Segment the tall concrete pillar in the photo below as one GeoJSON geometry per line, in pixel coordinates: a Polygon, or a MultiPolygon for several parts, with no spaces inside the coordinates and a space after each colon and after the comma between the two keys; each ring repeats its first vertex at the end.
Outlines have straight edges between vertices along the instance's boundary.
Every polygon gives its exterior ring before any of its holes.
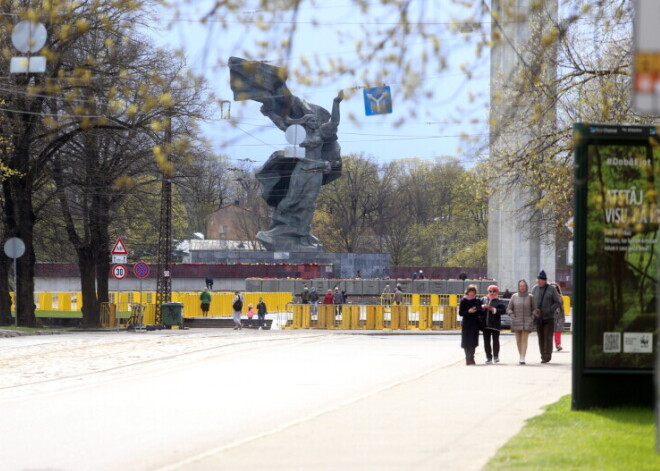
{"type": "MultiPolygon", "coordinates": [[[[535,135],[555,126],[555,115],[547,89],[542,91],[533,85],[534,80],[550,80],[556,73],[556,46],[548,48],[546,35],[556,22],[558,10],[557,0],[534,1],[526,0],[491,0],[493,47],[491,51],[491,82],[490,86],[491,104],[490,155],[494,162],[511,161],[511,157],[524,151],[526,145],[535,135]],[[542,120],[535,119],[535,108],[542,104],[544,112],[542,120]]],[[[488,276],[497,280],[502,289],[517,290],[518,279],[526,279],[532,287],[539,270],[544,269],[550,281],[555,279],[555,237],[541,226],[543,220],[528,209],[533,189],[521,182],[515,183],[504,173],[494,188],[494,193],[489,202],[488,253],[488,276]]],[[[502,170],[510,170],[511,166],[504,166],[502,170]]]]}

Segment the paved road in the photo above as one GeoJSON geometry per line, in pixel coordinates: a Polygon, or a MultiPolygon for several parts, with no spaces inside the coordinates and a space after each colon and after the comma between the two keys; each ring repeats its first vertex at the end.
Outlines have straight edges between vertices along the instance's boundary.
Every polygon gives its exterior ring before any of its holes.
{"type": "MultiPolygon", "coordinates": [[[[517,366],[513,337],[504,338],[501,365],[465,367],[457,335],[348,335],[312,331],[282,332],[206,331],[88,334],[0,339],[0,435],[2,439],[0,470],[104,470],[333,469],[480,469],[497,448],[520,429],[525,419],[540,412],[540,407],[570,392],[570,353],[561,352],[550,365],[517,366]]],[[[531,341],[530,360],[539,353],[531,341]]]]}

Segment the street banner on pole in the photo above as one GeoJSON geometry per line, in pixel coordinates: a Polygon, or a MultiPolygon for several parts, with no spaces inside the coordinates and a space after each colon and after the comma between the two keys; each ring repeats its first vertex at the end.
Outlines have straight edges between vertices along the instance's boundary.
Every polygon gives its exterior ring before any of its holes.
{"type": "Polygon", "coordinates": [[[634,27],[635,48],[634,55],[633,96],[633,108],[637,113],[655,115],[660,114],[660,3],[656,0],[637,0],[634,27]]]}

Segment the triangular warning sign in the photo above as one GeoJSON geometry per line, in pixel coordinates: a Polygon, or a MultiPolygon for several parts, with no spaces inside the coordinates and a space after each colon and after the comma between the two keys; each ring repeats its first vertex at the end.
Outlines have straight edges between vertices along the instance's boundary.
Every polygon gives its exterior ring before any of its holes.
{"type": "Polygon", "coordinates": [[[128,255],[128,253],[124,244],[121,238],[118,238],[111,252],[111,254],[116,255],[128,255]]]}

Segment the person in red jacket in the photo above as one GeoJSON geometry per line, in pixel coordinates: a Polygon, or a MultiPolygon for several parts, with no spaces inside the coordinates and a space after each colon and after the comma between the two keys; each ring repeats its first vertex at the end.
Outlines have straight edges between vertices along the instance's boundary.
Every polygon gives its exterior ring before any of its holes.
{"type": "Polygon", "coordinates": [[[333,299],[334,297],[331,289],[328,289],[328,290],[323,300],[323,304],[333,304],[333,299]]]}

